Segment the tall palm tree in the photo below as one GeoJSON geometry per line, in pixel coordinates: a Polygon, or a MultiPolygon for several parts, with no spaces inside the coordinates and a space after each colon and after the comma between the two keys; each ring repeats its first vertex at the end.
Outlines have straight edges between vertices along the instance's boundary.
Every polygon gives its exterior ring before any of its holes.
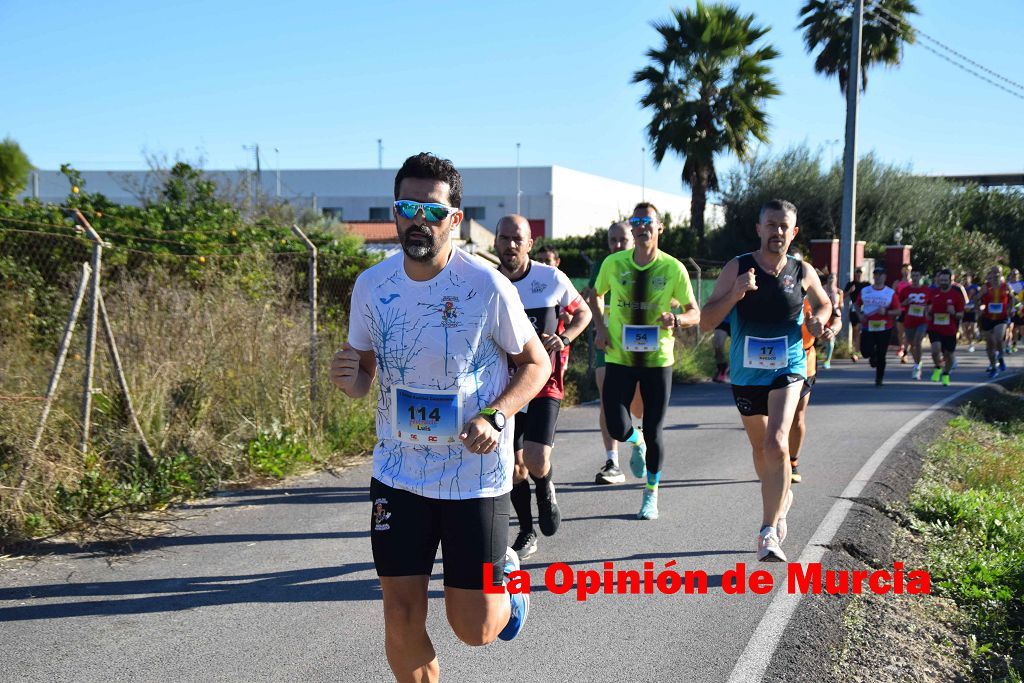
{"type": "MultiPolygon", "coordinates": [[[[807,53],[817,52],[814,67],[816,72],[831,77],[837,75],[841,91],[845,96],[849,78],[850,49],[854,0],[808,0],[799,12],[803,20],[798,27],[804,30],[804,42],[807,53]]],[[[908,16],[919,13],[912,0],[865,0],[862,32],[861,91],[866,90],[868,69],[875,65],[898,66],[901,60],[904,44],[915,43],[915,31],[908,22],[908,16]]]]}
{"type": "Polygon", "coordinates": [[[763,107],[767,99],[780,93],[777,84],[770,79],[769,61],[779,55],[771,45],[753,46],[769,31],[768,27],[754,24],[755,16],[741,14],[736,6],[708,4],[698,0],[692,9],[673,10],[671,20],[653,22],[652,26],[661,36],[663,44],[646,52],[651,64],[633,74],[632,82],[646,85],[646,91],[639,103],[653,112],[647,131],[655,163],[659,165],[670,151],[685,158],[681,181],[692,189],[691,226],[696,230],[701,251],[704,245],[704,215],[708,192],[719,189],[714,157],[722,153],[733,153],[743,161],[750,157],[752,138],[768,142],[767,115],[763,107]]]}

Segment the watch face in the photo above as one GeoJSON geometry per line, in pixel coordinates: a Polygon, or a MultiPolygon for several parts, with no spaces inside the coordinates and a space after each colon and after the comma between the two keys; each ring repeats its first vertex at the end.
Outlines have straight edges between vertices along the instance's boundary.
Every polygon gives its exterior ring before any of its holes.
{"type": "Polygon", "coordinates": [[[496,411],[493,415],[493,419],[495,427],[500,431],[504,429],[506,424],[506,419],[504,415],[501,411],[496,411]]]}

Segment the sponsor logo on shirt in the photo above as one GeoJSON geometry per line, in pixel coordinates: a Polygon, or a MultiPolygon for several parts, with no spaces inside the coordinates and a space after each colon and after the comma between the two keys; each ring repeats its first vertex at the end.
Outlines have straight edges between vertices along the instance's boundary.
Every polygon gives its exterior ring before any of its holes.
{"type": "Polygon", "coordinates": [[[548,284],[543,282],[533,281],[531,285],[531,291],[536,294],[536,293],[540,293],[547,289],[548,284]]]}
{"type": "Polygon", "coordinates": [[[782,284],[783,282],[783,289],[785,293],[791,293],[794,291],[795,283],[795,279],[791,274],[787,274],[783,276],[782,284]]]}
{"type": "Polygon", "coordinates": [[[391,303],[395,299],[400,297],[400,294],[396,293],[392,293],[388,298],[381,297],[380,300],[382,304],[387,305],[391,303]]]}
{"type": "Polygon", "coordinates": [[[665,288],[667,284],[667,278],[664,276],[654,276],[651,280],[651,284],[654,289],[659,290],[665,288]]]}
{"type": "Polygon", "coordinates": [[[458,326],[458,319],[460,312],[455,304],[461,299],[456,296],[446,296],[442,299],[444,303],[441,308],[442,320],[441,324],[445,327],[452,328],[458,326]]]}

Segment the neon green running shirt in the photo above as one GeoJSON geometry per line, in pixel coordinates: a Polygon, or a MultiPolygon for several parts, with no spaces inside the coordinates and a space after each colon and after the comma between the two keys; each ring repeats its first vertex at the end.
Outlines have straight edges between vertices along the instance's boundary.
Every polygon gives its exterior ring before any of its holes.
{"type": "Polygon", "coordinates": [[[605,353],[607,362],[633,367],[666,367],[674,364],[674,338],[671,330],[660,326],[660,314],[671,311],[673,299],[684,308],[693,301],[692,287],[686,270],[681,262],[660,250],[649,264],[641,267],[634,262],[632,249],[609,255],[602,263],[595,282],[595,293],[600,296],[610,292],[610,302],[607,307],[609,342],[605,353]]]}

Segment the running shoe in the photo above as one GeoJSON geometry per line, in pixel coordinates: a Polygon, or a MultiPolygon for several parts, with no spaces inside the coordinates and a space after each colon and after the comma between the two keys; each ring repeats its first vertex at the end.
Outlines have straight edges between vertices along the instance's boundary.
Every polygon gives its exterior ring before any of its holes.
{"type": "Polygon", "coordinates": [[[643,479],[646,474],[646,446],[643,435],[642,430],[635,430],[638,435],[638,441],[632,447],[632,451],[630,461],[630,468],[633,475],[639,479],[643,479]]]}
{"type": "Polygon", "coordinates": [[[795,464],[793,467],[792,465],[791,479],[791,483],[800,483],[802,480],[802,475],[799,475],[798,468],[795,464]]]}
{"type": "Polygon", "coordinates": [[[986,373],[990,379],[991,378],[995,377],[997,373],[997,368],[993,365],[989,365],[986,370],[986,373]]]}
{"type": "Polygon", "coordinates": [[[830,361],[825,361],[823,364],[823,369],[828,370],[830,369],[830,361]]]}
{"type": "Polygon", "coordinates": [[[777,536],[780,544],[785,541],[787,534],[788,526],[786,518],[793,502],[793,494],[791,489],[787,492],[787,496],[776,525],[777,536]]]}
{"type": "Polygon", "coordinates": [[[998,362],[998,367],[1000,372],[1005,372],[1006,370],[1006,366],[1005,361],[1001,354],[1000,354],[998,362]]]}
{"type": "Polygon", "coordinates": [[[778,537],[774,529],[770,527],[766,527],[767,531],[758,534],[757,539],[757,561],[782,562],[787,562],[787,557],[780,547],[778,537]]]}
{"type": "Polygon", "coordinates": [[[942,372],[941,368],[936,368],[933,372],[931,376],[931,382],[939,382],[941,378],[942,372]]]}
{"type": "Polygon", "coordinates": [[[614,463],[611,459],[608,459],[603,468],[596,474],[595,483],[602,484],[613,484],[625,482],[625,475],[614,463]]]}
{"type": "Polygon", "coordinates": [[[851,354],[850,358],[851,362],[855,362],[854,363],[858,362],[859,358],[858,354],[853,353],[855,354],[851,354]]]}
{"type": "Polygon", "coordinates": [[[659,517],[657,505],[658,496],[657,491],[653,491],[644,487],[642,503],[640,510],[637,515],[637,518],[643,520],[653,520],[659,517]]]}
{"type": "Polygon", "coordinates": [[[941,383],[945,386],[949,386],[951,381],[951,378],[949,374],[943,374],[941,377],[941,383]]]}
{"type": "Polygon", "coordinates": [[[975,346],[974,344],[970,344],[968,348],[968,352],[970,353],[974,353],[975,351],[975,346]]]}
{"type": "Polygon", "coordinates": [[[724,369],[713,376],[713,381],[717,383],[725,383],[726,372],[724,369]]]}
{"type": "Polygon", "coordinates": [[[521,561],[532,555],[537,551],[538,545],[538,540],[536,534],[532,531],[520,531],[514,543],[511,547],[521,561]]]}
{"type": "Polygon", "coordinates": [[[951,370],[952,369],[958,369],[958,360],[955,356],[954,358],[951,370]]]}
{"type": "Polygon", "coordinates": [[[916,380],[920,380],[922,377],[922,369],[920,364],[916,364],[912,370],[912,379],[916,380]]]}
{"type": "MultiPolygon", "coordinates": [[[[498,634],[498,638],[509,642],[520,633],[528,617],[530,602],[528,593],[509,593],[511,608],[509,620],[503,630],[498,634]]],[[[510,546],[505,555],[504,573],[507,577],[512,571],[520,570],[519,557],[510,546]]]]}
{"type": "Polygon", "coordinates": [[[883,382],[882,378],[876,378],[875,381],[875,387],[879,387],[883,386],[883,382]]]}
{"type": "Polygon", "coordinates": [[[543,496],[538,493],[537,497],[538,513],[538,524],[542,533],[546,536],[551,536],[556,533],[560,525],[560,510],[557,503],[555,488],[552,480],[548,479],[547,486],[547,495],[543,496]]]}

